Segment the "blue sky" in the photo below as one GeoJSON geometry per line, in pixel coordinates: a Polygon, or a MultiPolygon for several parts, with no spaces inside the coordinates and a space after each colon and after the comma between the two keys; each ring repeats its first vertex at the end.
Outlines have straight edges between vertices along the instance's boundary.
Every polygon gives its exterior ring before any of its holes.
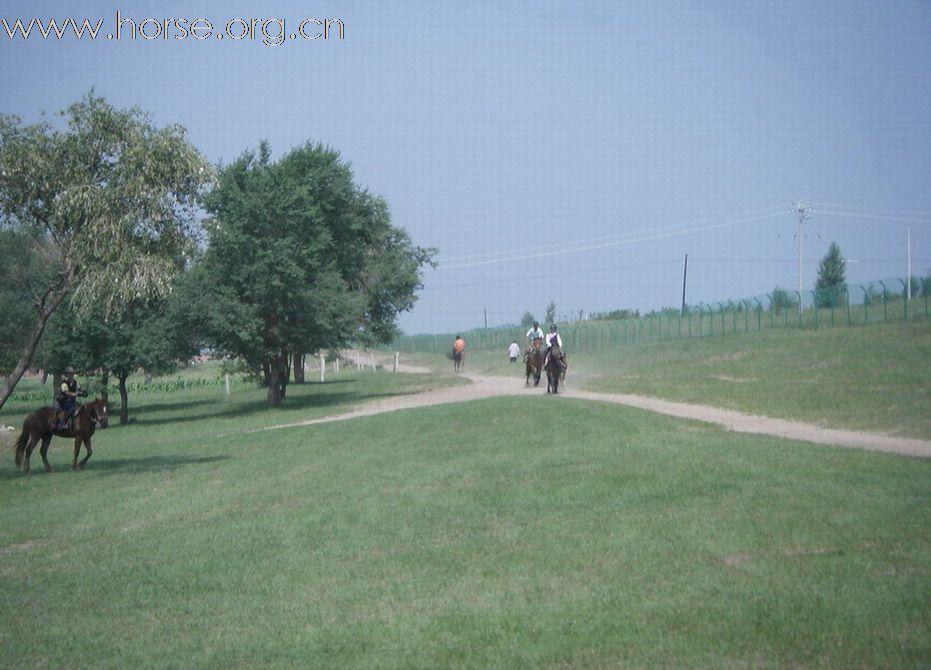
{"type": "Polygon", "coordinates": [[[267,3],[263,2],[3,2],[0,19],[104,19],[98,39],[9,39],[0,31],[4,84],[0,90],[0,111],[31,121],[64,108],[92,88],[117,106],[140,106],[160,124],[181,123],[208,159],[228,162],[266,138],[277,155],[308,140],[330,144],[352,165],[358,182],[390,202],[394,224],[406,229],[418,245],[438,247],[439,268],[427,271],[417,307],[399,321],[406,332],[447,332],[481,326],[517,322],[527,310],[540,317],[552,299],[560,316],[621,308],[653,309],[680,304],[683,257],[689,255],[688,302],[750,297],[781,287],[795,290],[798,279],[795,201],[810,201],[813,215],[804,225],[804,288],[813,287],[818,262],[835,240],[849,260],[848,279],[856,283],[906,276],[906,229],[911,228],[913,275],[931,273],[931,4],[924,2],[662,2],[382,2],[267,3]],[[288,34],[305,18],[340,18],[345,39],[290,40],[273,47],[256,40],[173,38],[108,40],[118,12],[140,24],[146,19],[208,19],[220,32],[230,19],[284,19],[288,34]]]}

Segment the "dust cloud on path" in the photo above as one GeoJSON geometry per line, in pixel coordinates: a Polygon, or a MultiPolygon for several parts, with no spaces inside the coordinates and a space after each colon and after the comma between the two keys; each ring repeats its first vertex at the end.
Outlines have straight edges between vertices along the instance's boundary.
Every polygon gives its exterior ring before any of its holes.
{"type": "MultiPolygon", "coordinates": [[[[570,386],[562,389],[558,397],[551,398],[555,403],[566,398],[628,406],[675,417],[717,424],[731,431],[770,436],[813,443],[877,451],[931,459],[931,441],[844,430],[823,428],[815,425],[746,414],[714,407],[669,401],[640,395],[600,393],[574,389],[570,386]]],[[[545,378],[539,387],[526,387],[522,376],[516,377],[477,376],[465,374],[472,384],[428,391],[421,393],[397,396],[368,403],[346,413],[334,416],[267,427],[263,431],[341,421],[393,411],[506,396],[535,396],[546,395],[545,378]]],[[[414,373],[431,371],[402,365],[398,372],[414,373]]]]}

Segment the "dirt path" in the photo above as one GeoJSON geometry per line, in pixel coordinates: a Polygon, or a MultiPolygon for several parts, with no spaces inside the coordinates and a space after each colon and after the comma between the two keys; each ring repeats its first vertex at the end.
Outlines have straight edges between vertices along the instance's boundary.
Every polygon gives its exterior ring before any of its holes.
{"type": "MultiPolygon", "coordinates": [[[[570,386],[559,393],[561,397],[629,406],[671,416],[718,424],[731,431],[764,435],[822,444],[871,450],[931,459],[931,441],[896,437],[880,434],[824,428],[808,424],[747,414],[713,407],[676,402],[638,395],[598,393],[574,389],[570,386]]],[[[344,414],[318,419],[271,426],[260,430],[271,430],[339,421],[399,410],[504,396],[538,396],[545,393],[545,379],[538,388],[526,388],[521,377],[482,377],[465,375],[473,384],[442,389],[419,394],[399,396],[372,402],[344,414]]],[[[403,366],[399,371],[413,373],[430,371],[403,366]]]]}

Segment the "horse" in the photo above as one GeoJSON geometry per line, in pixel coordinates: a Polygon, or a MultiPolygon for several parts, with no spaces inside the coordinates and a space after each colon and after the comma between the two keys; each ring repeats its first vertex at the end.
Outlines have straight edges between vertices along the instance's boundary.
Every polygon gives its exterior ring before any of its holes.
{"type": "Polygon", "coordinates": [[[453,350],[452,357],[454,364],[454,370],[456,373],[460,373],[464,371],[465,351],[463,350],[457,351],[453,350]]]}
{"type": "Polygon", "coordinates": [[[547,377],[548,382],[547,391],[549,393],[557,394],[560,381],[564,380],[567,367],[565,356],[558,345],[555,344],[550,347],[546,363],[547,377]]]}
{"type": "Polygon", "coordinates": [[[526,371],[525,386],[529,384],[531,373],[533,376],[535,386],[539,385],[543,364],[544,354],[542,348],[542,339],[534,339],[533,347],[526,357],[526,371]]]}
{"type": "Polygon", "coordinates": [[[96,399],[92,402],[78,406],[72,419],[68,430],[56,430],[56,409],[52,407],[44,407],[28,415],[23,424],[23,430],[16,443],[15,460],[17,467],[22,467],[26,473],[30,473],[30,457],[35,446],[41,440],[40,452],[46,473],[51,470],[47,455],[52,436],[74,438],[74,456],[72,470],[82,469],[92,455],[91,438],[99,424],[102,429],[108,427],[108,411],[107,402],[96,399]],[[82,461],[77,462],[82,443],[88,452],[82,461]]]}

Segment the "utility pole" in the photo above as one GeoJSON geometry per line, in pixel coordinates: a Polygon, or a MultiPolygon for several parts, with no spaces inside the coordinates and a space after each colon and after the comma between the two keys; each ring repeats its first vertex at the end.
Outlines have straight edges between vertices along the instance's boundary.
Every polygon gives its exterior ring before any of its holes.
{"type": "Polygon", "coordinates": [[[686,284],[688,261],[688,256],[689,255],[685,254],[683,276],[682,299],[681,315],[684,316],[686,312],[686,284]]]}
{"type": "Polygon", "coordinates": [[[803,258],[803,222],[810,217],[810,208],[807,203],[801,201],[794,204],[794,210],[798,215],[798,231],[797,235],[798,243],[798,284],[799,306],[799,313],[802,313],[803,293],[803,272],[802,268],[803,258]]]}
{"type": "Polygon", "coordinates": [[[911,249],[910,226],[907,229],[907,279],[906,277],[907,285],[907,294],[906,299],[910,301],[912,296],[911,295],[911,249]]]}

